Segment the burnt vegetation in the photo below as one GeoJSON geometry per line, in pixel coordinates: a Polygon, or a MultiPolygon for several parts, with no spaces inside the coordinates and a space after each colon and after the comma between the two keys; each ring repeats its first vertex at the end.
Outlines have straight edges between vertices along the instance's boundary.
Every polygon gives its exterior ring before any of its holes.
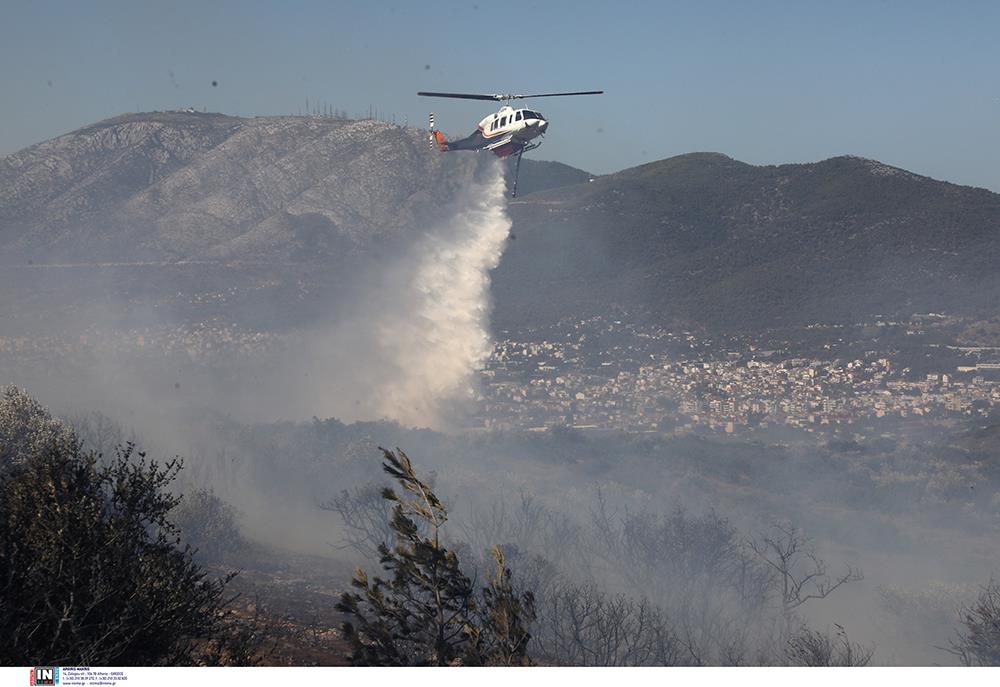
{"type": "MultiPolygon", "coordinates": [[[[285,427],[268,446],[272,456],[301,455],[313,468],[297,491],[331,483],[345,486],[330,499],[315,498],[311,507],[336,528],[335,556],[362,562],[351,580],[331,577],[321,593],[339,593],[338,616],[315,616],[304,629],[269,611],[270,598],[296,596],[295,587],[240,585],[232,566],[249,566],[258,579],[288,568],[281,553],[246,539],[239,511],[217,492],[186,479],[179,460],[155,461],[136,448],[135,437],[99,414],[74,419],[72,430],[21,391],[7,387],[0,403],[0,624],[7,629],[0,659],[12,664],[224,665],[330,662],[329,648],[356,665],[520,666],[525,665],[633,666],[731,665],[861,666],[879,662],[876,644],[850,637],[842,623],[816,623],[812,610],[863,581],[860,568],[833,560],[800,527],[785,521],[746,531],[724,515],[650,503],[637,507],[608,486],[577,496],[590,506],[569,508],[504,485],[484,497],[454,487],[456,475],[423,474],[404,451],[376,450],[367,431],[414,439],[426,454],[431,445],[390,426],[317,423],[301,436],[285,427]],[[335,461],[320,448],[341,432],[335,461]],[[236,589],[260,593],[254,604],[238,599],[236,589]],[[382,460],[383,479],[373,479],[374,457],[382,460]]],[[[905,625],[935,624],[953,635],[948,650],[964,665],[998,664],[998,586],[992,581],[956,615],[952,592],[926,598],[902,588],[879,586],[882,606],[905,625]]],[[[227,484],[224,466],[257,474],[272,485],[276,471],[256,470],[220,449],[199,470],[227,484]]],[[[575,461],[567,453],[570,469],[584,471],[585,444],[575,461]]]]}
{"type": "Polygon", "coordinates": [[[446,528],[450,513],[427,482],[421,481],[405,452],[383,450],[385,471],[405,489],[406,497],[373,483],[342,494],[322,507],[340,514],[345,526],[345,546],[381,566],[387,577],[371,576],[359,567],[339,606],[350,618],[343,628],[354,649],[352,660],[359,665],[501,665],[526,664],[596,666],[743,665],[867,665],[876,647],[850,641],[840,625],[833,636],[807,627],[797,611],[811,600],[826,598],[842,586],[862,579],[861,572],[850,567],[832,577],[810,541],[797,529],[781,522],[757,539],[744,536],[725,519],[713,513],[698,517],[678,509],[667,515],[613,511],[600,491],[589,522],[580,524],[551,511],[523,492],[474,510],[465,526],[446,528]],[[475,579],[489,581],[477,590],[475,579]]]}
{"type": "Polygon", "coordinates": [[[967,666],[1000,666],[1000,584],[991,579],[982,589],[976,601],[961,610],[961,627],[956,638],[952,643],[950,650],[967,666]]]}

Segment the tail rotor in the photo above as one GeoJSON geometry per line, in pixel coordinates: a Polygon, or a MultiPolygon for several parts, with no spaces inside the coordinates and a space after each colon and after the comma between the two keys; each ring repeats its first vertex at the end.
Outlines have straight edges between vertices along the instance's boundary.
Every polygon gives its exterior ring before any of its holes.
{"type": "Polygon", "coordinates": [[[444,136],[442,133],[434,128],[434,113],[429,113],[429,137],[428,142],[431,149],[437,148],[441,152],[446,152],[448,149],[448,145],[444,136]]]}

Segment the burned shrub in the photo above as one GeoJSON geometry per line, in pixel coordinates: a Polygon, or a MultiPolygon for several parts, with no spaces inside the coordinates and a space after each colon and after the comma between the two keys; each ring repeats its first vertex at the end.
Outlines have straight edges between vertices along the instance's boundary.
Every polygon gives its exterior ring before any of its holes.
{"type": "Polygon", "coordinates": [[[863,667],[869,664],[874,653],[874,647],[850,641],[844,628],[836,624],[834,636],[802,626],[788,641],[786,649],[786,657],[790,665],[810,667],[863,667]]]}
{"type": "Polygon", "coordinates": [[[963,608],[961,612],[962,627],[950,650],[954,654],[967,666],[1000,666],[1000,583],[990,579],[988,584],[982,589],[977,600],[970,606],[963,608]]]}

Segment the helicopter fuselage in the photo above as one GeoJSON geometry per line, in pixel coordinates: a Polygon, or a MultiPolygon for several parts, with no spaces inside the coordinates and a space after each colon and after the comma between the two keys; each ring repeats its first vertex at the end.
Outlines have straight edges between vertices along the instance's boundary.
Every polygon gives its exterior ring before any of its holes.
{"type": "Polygon", "coordinates": [[[447,150],[489,150],[499,157],[504,157],[521,151],[527,147],[533,147],[530,142],[544,134],[548,127],[548,121],[538,112],[528,109],[516,109],[505,105],[497,112],[483,118],[479,123],[476,130],[468,138],[447,142],[447,150]]]}
{"type": "Polygon", "coordinates": [[[504,106],[497,112],[487,116],[479,122],[477,129],[482,136],[487,148],[499,157],[503,157],[519,151],[533,140],[544,134],[548,127],[548,123],[540,113],[529,109],[515,109],[509,106],[504,106]],[[499,143],[494,148],[493,143],[499,143]]]}
{"type": "Polygon", "coordinates": [[[504,106],[499,111],[484,118],[478,123],[478,129],[486,139],[501,137],[508,134],[512,134],[520,140],[529,141],[543,134],[547,129],[548,123],[540,113],[527,109],[515,109],[509,106],[504,106]]]}

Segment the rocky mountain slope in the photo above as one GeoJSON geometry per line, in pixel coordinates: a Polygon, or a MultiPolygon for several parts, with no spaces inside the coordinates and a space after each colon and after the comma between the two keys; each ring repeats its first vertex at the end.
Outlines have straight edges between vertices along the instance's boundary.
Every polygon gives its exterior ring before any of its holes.
{"type": "Polygon", "coordinates": [[[111,260],[290,260],[299,252],[311,257],[338,256],[355,245],[413,225],[418,218],[446,199],[472,168],[469,160],[431,154],[421,133],[376,121],[351,121],[303,117],[240,119],[212,114],[158,113],[126,116],[102,122],[30,148],[0,160],[0,249],[5,261],[111,260]]]}
{"type": "MultiPolygon", "coordinates": [[[[406,242],[441,219],[453,197],[494,157],[487,155],[443,155],[429,146],[425,132],[371,120],[355,121],[315,117],[274,117],[249,119],[191,112],[156,112],[124,115],[79,129],[0,159],[0,289],[0,317],[8,327],[55,325],[80,312],[103,308],[119,315],[201,321],[219,317],[260,327],[307,324],[319,315],[332,316],[334,300],[349,301],[358,273],[379,265],[379,256],[393,254],[393,243],[406,242]]],[[[561,164],[525,160],[522,166],[522,193],[589,180],[590,174],[561,164]]]]}

